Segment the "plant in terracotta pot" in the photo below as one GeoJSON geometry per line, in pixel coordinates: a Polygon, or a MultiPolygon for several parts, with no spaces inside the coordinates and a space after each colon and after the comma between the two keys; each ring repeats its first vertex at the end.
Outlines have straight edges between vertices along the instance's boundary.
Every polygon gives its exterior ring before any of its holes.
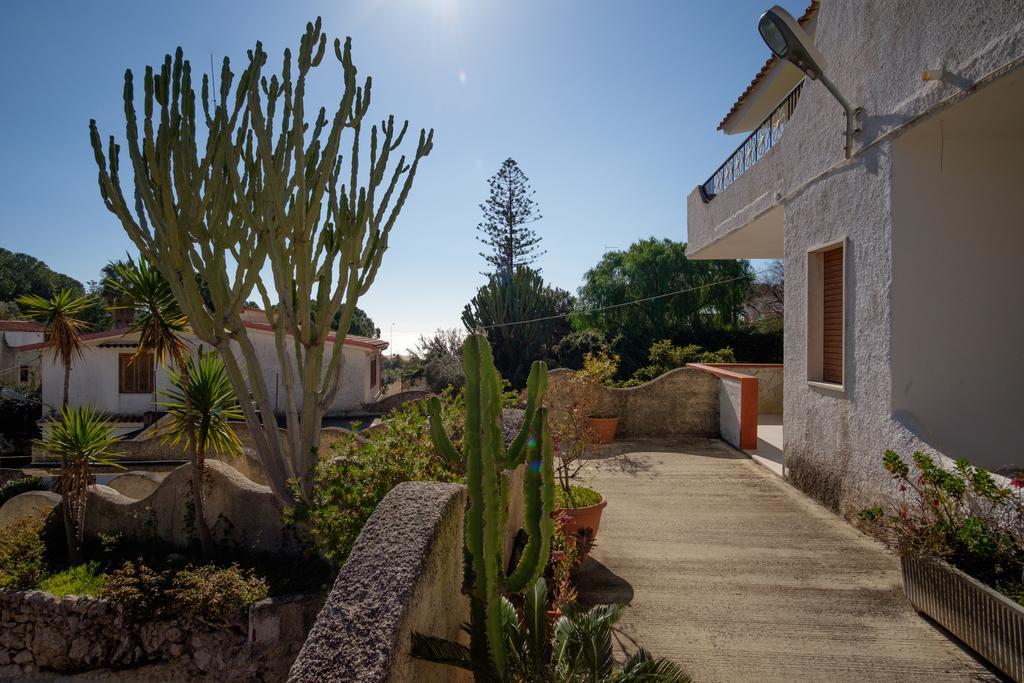
{"type": "MultiPolygon", "coordinates": [[[[602,352],[585,354],[583,368],[577,372],[573,380],[584,385],[611,386],[618,368],[619,362],[619,355],[602,352]]],[[[611,443],[614,439],[619,419],[617,415],[599,411],[593,405],[586,415],[590,431],[595,435],[596,443],[603,444],[611,443]]]]}
{"type": "Polygon", "coordinates": [[[578,545],[576,553],[579,562],[585,557],[599,528],[601,515],[607,503],[600,493],[577,483],[584,464],[584,457],[600,441],[591,426],[590,411],[590,382],[578,374],[557,388],[552,387],[550,391],[552,404],[550,419],[555,458],[555,512],[560,527],[573,544],[578,545]]]}

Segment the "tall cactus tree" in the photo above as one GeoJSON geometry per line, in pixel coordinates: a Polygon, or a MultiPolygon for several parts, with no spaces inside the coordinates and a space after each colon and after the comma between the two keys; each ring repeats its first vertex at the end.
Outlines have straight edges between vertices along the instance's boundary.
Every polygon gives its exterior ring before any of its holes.
{"type": "Polygon", "coordinates": [[[371,100],[371,78],[358,86],[349,41],[334,40],[333,52],[341,67],[344,87],[332,113],[322,106],[310,121],[305,102],[307,76],[322,63],[328,43],[319,18],[302,34],[296,60],[286,49],[279,74],[264,74],[267,56],[259,42],[248,54],[248,65],[236,79],[226,58],[220,70],[219,92],[213,94],[208,76],[203,76],[199,112],[190,63],[179,49],[156,70],[147,66],[143,82],[141,122],[137,112],[134,74],[125,73],[124,103],[127,150],[134,182],[134,194],[129,200],[123,192],[118,145],[112,135],[105,149],[95,121],[90,122],[90,136],[98,167],[101,197],[145,258],[151,261],[168,281],[196,336],[217,350],[225,362],[270,485],[285,505],[295,501],[289,480],[298,480],[301,495],[309,496],[322,422],[342,383],[344,338],[360,297],[373,283],[396,221],[410,191],[420,160],[431,152],[433,132],[422,130],[411,158],[397,154],[409,125],[395,126],[394,117],[370,128],[369,165],[361,166],[360,143],[371,100]],[[261,297],[273,331],[283,391],[286,432],[282,436],[272,416],[278,408],[240,314],[255,289],[261,297]],[[335,315],[341,319],[332,349],[326,349],[335,315]],[[273,274],[271,285],[259,278],[266,268],[273,274]],[[209,288],[209,301],[204,301],[201,282],[209,288]]]}
{"type": "Polygon", "coordinates": [[[439,402],[435,397],[430,403],[431,435],[438,452],[454,466],[465,468],[470,502],[465,523],[465,549],[470,561],[464,587],[470,598],[471,648],[418,634],[416,654],[473,670],[477,680],[503,680],[506,669],[506,652],[503,642],[501,598],[506,593],[522,592],[535,583],[547,562],[553,528],[553,449],[546,411],[542,404],[547,382],[546,365],[540,361],[533,363],[527,386],[527,404],[522,428],[506,449],[501,425],[502,383],[484,334],[470,334],[464,345],[466,423],[463,454],[456,450],[442,427],[439,402]],[[527,463],[523,484],[524,502],[524,529],[530,537],[511,575],[503,569],[503,541],[506,528],[509,491],[501,472],[515,468],[527,463]],[[437,652],[448,652],[452,656],[436,657],[437,652]]]}

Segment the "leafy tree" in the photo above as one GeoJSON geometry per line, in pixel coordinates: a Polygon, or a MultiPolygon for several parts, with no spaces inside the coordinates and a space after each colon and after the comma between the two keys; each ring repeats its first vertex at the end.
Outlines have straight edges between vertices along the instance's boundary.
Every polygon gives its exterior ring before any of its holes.
{"type": "Polygon", "coordinates": [[[633,243],[627,250],[608,252],[595,267],[586,273],[579,294],[579,309],[614,307],[590,313],[581,313],[574,316],[574,325],[581,329],[595,328],[610,338],[619,338],[616,350],[622,358],[622,370],[628,374],[644,364],[647,349],[654,340],[667,339],[683,343],[700,342],[702,330],[737,326],[753,275],[749,262],[742,260],[716,261],[689,260],[686,256],[686,244],[665,239],[650,238],[633,243]],[[660,297],[638,303],[628,303],[650,297],[660,297]],[[659,296],[678,291],[670,296],[659,296]]]}
{"type": "Polygon", "coordinates": [[[34,295],[27,295],[18,299],[18,303],[23,309],[26,316],[43,324],[45,340],[54,355],[64,365],[64,378],[62,408],[68,405],[71,366],[75,357],[82,355],[84,348],[82,336],[88,324],[78,318],[91,302],[90,297],[78,296],[70,289],[62,289],[49,299],[34,295]]]}
{"type": "Polygon", "coordinates": [[[449,387],[460,389],[464,385],[465,379],[462,363],[462,350],[466,336],[464,332],[456,328],[437,329],[431,337],[420,335],[416,349],[412,349],[413,363],[418,364],[422,367],[426,381],[431,390],[438,393],[449,387]]]}
{"type": "Polygon", "coordinates": [[[203,554],[208,557],[213,549],[213,541],[205,511],[205,459],[208,453],[238,453],[242,446],[230,423],[243,417],[229,377],[220,358],[214,353],[200,352],[198,358],[186,357],[178,370],[171,373],[171,386],[163,392],[164,400],[161,404],[170,417],[170,427],[163,440],[172,444],[185,443],[191,464],[193,499],[195,507],[195,522],[203,554]]]}
{"type": "Polygon", "coordinates": [[[563,317],[570,312],[573,301],[572,296],[562,290],[546,286],[539,272],[520,265],[511,278],[500,274],[490,276],[488,281],[465,307],[462,316],[462,322],[468,331],[483,330],[492,346],[496,368],[516,389],[524,386],[533,361],[548,358],[551,348],[558,340],[556,334],[565,325],[563,317]]]}
{"type": "Polygon", "coordinates": [[[774,260],[762,271],[758,275],[751,287],[744,309],[744,318],[750,323],[763,330],[782,330],[784,315],[784,293],[785,273],[783,261],[779,260],[774,260]]]}
{"type": "MultiPolygon", "coordinates": [[[[381,331],[367,313],[357,306],[355,309],[348,331],[349,334],[371,338],[380,338],[381,331]]],[[[337,330],[340,320],[340,311],[332,321],[331,330],[337,330]]]]}
{"type": "Polygon", "coordinates": [[[371,80],[358,84],[349,40],[335,39],[332,52],[340,67],[337,105],[320,108],[306,102],[308,76],[324,62],[328,42],[319,19],[307,25],[294,56],[288,50],[277,73],[264,71],[269,58],[259,42],[248,54],[248,63],[236,79],[226,58],[214,93],[205,74],[199,94],[194,86],[191,67],[180,48],[157,69],[146,68],[139,118],[133,72],[124,74],[125,143],[122,148],[112,137],[105,145],[95,121],[90,122],[90,138],[98,168],[101,197],[138,249],[166,277],[196,336],[218,351],[231,378],[268,483],[285,506],[297,502],[289,480],[298,480],[300,496],[310,497],[322,421],[343,382],[343,338],[326,348],[332,320],[340,313],[338,329],[348,331],[358,301],[375,280],[393,228],[412,187],[420,161],[433,149],[433,133],[422,129],[408,157],[399,152],[408,128],[390,116],[377,126],[364,120],[371,104],[371,80]],[[241,320],[243,306],[254,297],[262,301],[275,335],[275,351],[284,374],[281,379],[286,430],[267,418],[277,407],[262,372],[244,372],[244,368],[259,368],[261,359],[241,320]],[[121,168],[132,170],[133,194],[125,196],[121,168]],[[129,163],[120,163],[120,149],[128,152],[129,163]],[[209,300],[204,299],[201,282],[209,286],[209,300]],[[369,133],[369,150],[359,148],[369,133]]]}
{"type": "Polygon", "coordinates": [[[600,353],[610,354],[618,340],[608,340],[601,331],[592,328],[570,332],[562,337],[552,348],[552,356],[559,366],[578,370],[583,367],[584,358],[588,353],[593,355],[600,353]]]}
{"type": "Polygon", "coordinates": [[[144,353],[152,352],[155,365],[163,363],[169,358],[179,367],[183,365],[189,347],[183,335],[187,332],[187,319],[182,312],[166,280],[148,261],[141,259],[137,262],[130,257],[126,260],[108,264],[109,273],[104,281],[104,287],[108,289],[113,299],[119,302],[118,307],[132,311],[130,331],[139,333],[139,341],[135,357],[137,361],[144,353]]]}
{"type": "Polygon", "coordinates": [[[82,560],[82,547],[84,536],[84,524],[89,486],[91,482],[91,467],[96,466],[120,467],[116,464],[116,456],[111,449],[118,439],[114,434],[114,424],[91,406],[72,408],[65,405],[59,415],[50,418],[43,438],[36,443],[60,459],[58,490],[62,499],[61,504],[69,555],[72,564],[80,564],[82,560]]]}
{"type": "Polygon", "coordinates": [[[15,301],[0,301],[0,320],[13,320],[22,317],[22,312],[15,301]]]}
{"type": "Polygon", "coordinates": [[[540,238],[528,225],[543,218],[537,211],[528,177],[522,171],[515,160],[508,158],[488,181],[490,192],[488,199],[480,206],[483,213],[483,219],[476,228],[483,235],[476,238],[490,249],[491,253],[481,252],[481,256],[494,268],[494,273],[512,275],[520,266],[530,266],[546,252],[539,251],[540,238]]]}
{"type": "Polygon", "coordinates": [[[0,301],[12,301],[22,296],[33,295],[48,298],[61,289],[68,289],[85,292],[82,283],[68,276],[52,270],[44,262],[24,253],[16,253],[0,247],[0,301]]]}

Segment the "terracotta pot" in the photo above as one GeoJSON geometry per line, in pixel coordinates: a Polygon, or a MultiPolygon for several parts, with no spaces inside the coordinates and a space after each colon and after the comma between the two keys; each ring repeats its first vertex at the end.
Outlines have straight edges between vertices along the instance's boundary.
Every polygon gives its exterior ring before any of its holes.
{"type": "Polygon", "coordinates": [[[607,504],[607,500],[603,498],[600,502],[591,506],[580,508],[556,508],[554,515],[557,520],[561,515],[562,523],[562,528],[567,537],[575,536],[577,529],[592,529],[592,537],[596,539],[603,511],[607,504]]]}
{"type": "Polygon", "coordinates": [[[619,418],[617,417],[591,417],[587,418],[590,430],[596,435],[599,444],[608,444],[613,442],[619,418]]]}

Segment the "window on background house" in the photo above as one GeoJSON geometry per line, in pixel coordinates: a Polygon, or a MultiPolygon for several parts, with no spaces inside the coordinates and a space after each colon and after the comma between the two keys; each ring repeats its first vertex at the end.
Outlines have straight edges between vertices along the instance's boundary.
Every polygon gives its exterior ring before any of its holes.
{"type": "Polygon", "coordinates": [[[119,393],[125,394],[142,393],[153,393],[155,381],[154,357],[151,353],[143,354],[137,357],[131,353],[121,353],[119,357],[119,393]]]}
{"type": "Polygon", "coordinates": [[[23,365],[19,367],[19,381],[22,383],[27,383],[31,381],[32,377],[32,366],[23,365]]]}
{"type": "Polygon", "coordinates": [[[378,366],[379,358],[377,355],[373,355],[370,360],[370,387],[375,387],[377,383],[378,366]]]}
{"type": "Polygon", "coordinates": [[[811,250],[808,255],[808,349],[808,381],[842,387],[844,380],[845,340],[845,239],[811,250]]]}

